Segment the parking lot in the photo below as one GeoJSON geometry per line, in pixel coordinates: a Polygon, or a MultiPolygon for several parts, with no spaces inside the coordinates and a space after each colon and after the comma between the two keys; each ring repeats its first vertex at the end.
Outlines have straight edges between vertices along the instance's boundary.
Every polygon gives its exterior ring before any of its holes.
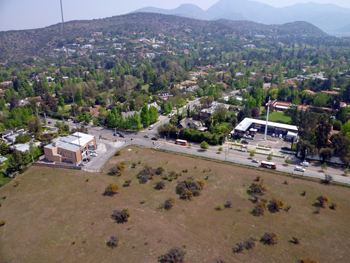
{"type": "Polygon", "coordinates": [[[255,135],[253,139],[247,139],[247,142],[248,140],[250,146],[263,147],[272,148],[276,150],[280,151],[282,147],[286,147],[290,148],[291,146],[291,142],[287,141],[284,140],[284,139],[276,137],[272,137],[270,133],[270,135],[268,134],[266,138],[267,139],[265,142],[264,138],[264,134],[260,133],[259,133],[255,135]]]}

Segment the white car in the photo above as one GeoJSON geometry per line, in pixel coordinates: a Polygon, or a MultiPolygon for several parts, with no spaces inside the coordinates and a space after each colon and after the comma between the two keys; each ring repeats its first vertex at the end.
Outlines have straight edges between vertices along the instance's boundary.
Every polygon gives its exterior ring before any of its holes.
{"type": "Polygon", "coordinates": [[[296,166],[294,170],[296,171],[305,172],[305,169],[302,167],[296,166]]]}
{"type": "Polygon", "coordinates": [[[258,163],[260,162],[256,159],[253,159],[252,162],[254,163],[258,163]]]}
{"type": "Polygon", "coordinates": [[[98,155],[95,153],[91,153],[90,156],[96,157],[98,155]]]}
{"type": "Polygon", "coordinates": [[[303,162],[299,164],[302,166],[307,167],[309,166],[309,163],[307,162],[303,162]]]}

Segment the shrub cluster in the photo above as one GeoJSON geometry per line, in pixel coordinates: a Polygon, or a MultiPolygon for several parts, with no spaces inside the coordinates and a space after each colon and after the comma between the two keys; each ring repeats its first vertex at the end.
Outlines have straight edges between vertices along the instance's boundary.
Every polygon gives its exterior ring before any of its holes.
{"type": "Polygon", "coordinates": [[[5,220],[1,220],[0,222],[0,226],[4,226],[6,223],[6,221],[5,220]]]}
{"type": "Polygon", "coordinates": [[[224,205],[225,208],[232,208],[232,201],[227,201],[224,205]]]}
{"type": "Polygon", "coordinates": [[[168,198],[165,202],[164,204],[164,208],[167,210],[169,210],[173,208],[175,204],[175,200],[172,198],[168,198]]]}
{"type": "Polygon", "coordinates": [[[198,196],[201,194],[200,193],[205,186],[205,182],[202,180],[196,181],[195,182],[193,178],[189,177],[189,178],[181,182],[179,182],[176,188],[177,195],[178,194],[179,194],[181,199],[186,199],[191,200],[194,196],[198,196]]]}
{"type": "Polygon", "coordinates": [[[150,180],[152,180],[154,175],[155,175],[156,171],[156,170],[151,167],[146,165],[138,174],[137,177],[139,179],[140,183],[144,184],[150,180]]]}
{"type": "Polygon", "coordinates": [[[113,248],[118,246],[119,238],[116,236],[111,236],[108,241],[107,243],[107,247],[108,246],[112,248],[113,248]]]}
{"type": "Polygon", "coordinates": [[[178,177],[182,176],[182,174],[181,173],[177,173],[174,171],[170,171],[168,175],[164,175],[162,178],[162,179],[170,181],[178,179],[178,177]]]}
{"type": "Polygon", "coordinates": [[[121,154],[120,151],[117,151],[115,154],[115,156],[119,156],[121,154]]]}
{"type": "Polygon", "coordinates": [[[263,184],[263,180],[261,180],[257,182],[253,182],[250,186],[251,187],[249,187],[252,192],[253,193],[261,196],[265,194],[266,190],[267,192],[268,190],[267,186],[263,184]]]}
{"type": "Polygon", "coordinates": [[[119,186],[115,184],[112,183],[110,184],[105,188],[104,195],[111,196],[112,196],[118,193],[117,191],[119,190],[119,186]]]}
{"type": "Polygon", "coordinates": [[[177,247],[173,247],[165,254],[158,257],[158,262],[161,263],[179,263],[184,262],[185,257],[186,253],[182,248],[177,247]]]}
{"type": "Polygon", "coordinates": [[[125,209],[121,210],[113,210],[113,213],[111,217],[116,220],[117,223],[124,223],[128,221],[128,219],[131,215],[131,214],[128,209],[125,209]]]}
{"type": "Polygon", "coordinates": [[[274,245],[278,243],[280,239],[280,238],[276,233],[272,232],[267,232],[262,236],[261,241],[265,244],[270,245],[274,245]]]}
{"type": "Polygon", "coordinates": [[[110,174],[113,175],[121,176],[121,175],[125,168],[125,162],[123,161],[121,162],[116,166],[111,168],[110,169],[110,174]]]}

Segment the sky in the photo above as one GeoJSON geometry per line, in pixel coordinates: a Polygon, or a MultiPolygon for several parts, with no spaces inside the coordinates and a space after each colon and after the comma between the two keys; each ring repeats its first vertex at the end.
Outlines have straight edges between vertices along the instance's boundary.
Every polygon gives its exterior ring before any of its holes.
{"type": "MultiPolygon", "coordinates": [[[[161,8],[170,9],[175,8],[182,4],[187,3],[194,4],[205,10],[219,0],[175,0],[171,1],[157,0],[62,0],[63,4],[64,16],[65,21],[88,19],[98,19],[128,13],[143,7],[151,6],[161,8]]],[[[59,23],[61,22],[60,0],[0,0],[0,31],[27,29],[40,28],[59,23]]],[[[298,3],[303,3],[310,2],[310,0],[254,0],[256,1],[268,4],[277,7],[289,6],[298,3]]],[[[316,3],[329,3],[336,4],[340,6],[350,8],[350,0],[312,0],[316,3]]]]}

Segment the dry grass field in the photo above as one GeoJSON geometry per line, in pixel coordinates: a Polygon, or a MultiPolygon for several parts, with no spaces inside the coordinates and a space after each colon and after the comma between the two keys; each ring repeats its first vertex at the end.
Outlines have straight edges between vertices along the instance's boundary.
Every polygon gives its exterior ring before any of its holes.
{"type": "Polygon", "coordinates": [[[0,228],[0,262],[46,262],[131,262],[140,263],[157,262],[157,257],[174,246],[183,247],[187,251],[186,262],[214,262],[217,258],[230,262],[295,262],[302,257],[310,257],[322,262],[350,262],[350,189],[345,187],[323,185],[317,182],[295,179],[275,174],[166,153],[142,148],[130,147],[123,150],[121,156],[113,157],[106,165],[103,173],[90,174],[79,171],[34,167],[21,176],[19,185],[8,184],[0,189],[0,220],[6,220],[6,224],[0,228]],[[289,212],[267,213],[259,218],[251,214],[254,205],[247,191],[256,174],[263,176],[269,189],[264,198],[271,200],[274,196],[293,206],[289,212]],[[177,180],[165,181],[165,190],[154,190],[155,183],[161,180],[158,175],[146,184],[140,184],[135,175],[147,164],[155,168],[163,166],[166,173],[173,171],[180,172],[184,169],[188,169],[188,173],[183,173],[177,180]],[[190,176],[199,179],[205,179],[206,185],[201,195],[189,201],[181,200],[175,191],[176,183],[190,176]],[[236,243],[251,237],[260,238],[267,231],[275,231],[281,238],[278,244],[271,246],[257,242],[254,249],[238,254],[233,253],[232,249],[236,243]],[[338,203],[338,210],[332,210],[326,206],[317,215],[313,205],[319,195],[326,195],[334,202],[338,203]],[[111,217],[113,210],[127,208],[132,212],[129,221],[123,224],[116,223],[111,217]],[[108,169],[121,161],[125,161],[126,169],[120,177],[107,175],[108,169]],[[112,197],[102,195],[104,190],[109,183],[117,183],[120,187],[119,193],[112,197]],[[176,203],[172,210],[162,210],[158,208],[169,197],[174,198],[176,203]],[[119,236],[119,247],[109,248],[106,243],[111,235],[119,236]],[[216,211],[215,207],[230,200],[234,207],[216,211]],[[300,245],[291,244],[290,240],[295,236],[302,240],[300,245]],[[132,180],[131,187],[121,187],[125,180],[132,180]],[[131,163],[141,161],[135,168],[131,168],[131,163]],[[306,190],[306,195],[302,197],[301,192],[306,190]]]}

